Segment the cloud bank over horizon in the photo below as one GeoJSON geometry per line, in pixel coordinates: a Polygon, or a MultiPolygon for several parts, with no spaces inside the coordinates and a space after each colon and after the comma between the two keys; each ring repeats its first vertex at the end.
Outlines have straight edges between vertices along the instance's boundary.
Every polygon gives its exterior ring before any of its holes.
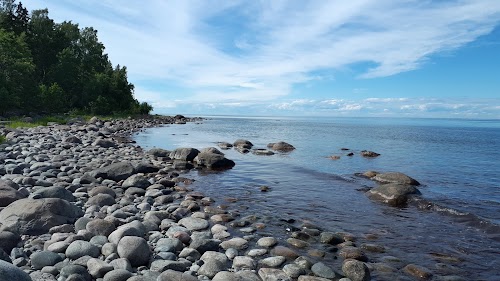
{"type": "Polygon", "coordinates": [[[389,94],[383,89],[353,89],[348,92],[334,90],[347,79],[353,85],[367,80],[382,81],[386,78],[421,69],[436,63],[435,55],[449,56],[495,30],[500,21],[500,1],[491,0],[437,1],[390,1],[386,0],[328,1],[172,1],[153,0],[146,2],[128,1],[40,1],[28,0],[28,9],[49,7],[50,16],[59,21],[71,19],[83,26],[94,26],[112,61],[128,67],[130,81],[136,85],[136,98],[153,103],[156,113],[191,110],[185,113],[207,113],[230,112],[238,114],[255,114],[268,110],[270,114],[298,114],[315,113],[349,115],[388,115],[408,114],[416,116],[428,114],[464,117],[500,117],[500,98],[480,93],[460,94],[460,97],[421,96],[401,90],[389,94]]]}

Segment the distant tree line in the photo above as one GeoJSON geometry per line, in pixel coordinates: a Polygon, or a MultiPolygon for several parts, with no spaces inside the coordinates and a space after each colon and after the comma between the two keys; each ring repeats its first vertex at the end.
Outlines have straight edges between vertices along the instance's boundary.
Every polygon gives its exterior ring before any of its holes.
{"type": "Polygon", "coordinates": [[[35,10],[30,13],[21,3],[14,0],[0,0],[0,114],[12,113],[23,114],[29,113],[46,114],[64,113],[74,111],[96,114],[107,115],[115,113],[148,114],[153,108],[146,102],[140,103],[133,97],[134,85],[128,82],[126,67],[118,65],[114,68],[104,50],[104,45],[98,41],[97,31],[91,27],[82,28],[70,21],[55,23],[49,16],[47,9],[35,10]]]}

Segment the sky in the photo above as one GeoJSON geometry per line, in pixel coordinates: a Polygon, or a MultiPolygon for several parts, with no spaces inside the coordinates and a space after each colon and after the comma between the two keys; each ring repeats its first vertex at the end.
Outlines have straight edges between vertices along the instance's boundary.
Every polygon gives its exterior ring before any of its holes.
{"type": "Polygon", "coordinates": [[[127,0],[28,0],[22,2],[29,10],[48,8],[50,17],[59,22],[70,20],[82,27],[91,26],[98,30],[99,39],[105,46],[112,63],[127,66],[129,81],[135,85],[135,98],[154,105],[154,113],[167,114],[208,115],[315,116],[487,118],[500,119],[500,0],[366,0],[292,1],[270,0],[266,1],[154,0],[143,1],[127,0]]]}

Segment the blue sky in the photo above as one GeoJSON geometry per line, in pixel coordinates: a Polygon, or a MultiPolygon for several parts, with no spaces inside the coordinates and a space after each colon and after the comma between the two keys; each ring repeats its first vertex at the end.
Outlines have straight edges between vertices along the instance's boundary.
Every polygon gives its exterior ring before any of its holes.
{"type": "Polygon", "coordinates": [[[48,7],[50,16],[58,22],[65,20],[96,28],[109,56],[113,63],[127,66],[130,80],[136,86],[135,97],[153,104],[156,113],[175,114],[302,115],[425,117],[500,118],[500,0],[461,0],[431,1],[423,0],[277,1],[174,1],[152,0],[146,1],[124,0],[30,0],[21,2],[30,10],[48,7]]]}

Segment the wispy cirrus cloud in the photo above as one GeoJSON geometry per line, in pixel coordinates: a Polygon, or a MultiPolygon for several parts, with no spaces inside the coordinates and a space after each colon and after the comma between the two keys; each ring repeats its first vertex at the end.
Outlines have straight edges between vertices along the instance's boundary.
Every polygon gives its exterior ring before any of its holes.
{"type": "MultiPolygon", "coordinates": [[[[145,2],[128,0],[124,1],[96,0],[81,1],[57,0],[38,1],[27,0],[27,7],[34,8],[48,6],[51,14],[58,21],[72,19],[84,26],[93,26],[99,30],[100,39],[104,42],[112,61],[128,66],[130,80],[137,86],[136,93],[138,98],[152,102],[158,108],[172,108],[188,104],[211,104],[216,106],[228,103],[241,105],[278,104],[292,92],[294,85],[323,78],[316,73],[323,70],[338,71],[355,64],[365,63],[371,67],[357,69],[351,75],[361,78],[385,77],[420,68],[435,54],[460,48],[493,30],[500,21],[500,0],[426,1],[413,0],[403,1],[375,0],[329,1],[170,1],[153,0],[145,2]]],[[[348,111],[360,111],[368,108],[365,101],[358,104],[344,104],[342,108],[348,111]]],[[[383,101],[371,100],[372,105],[383,101]]]]}

